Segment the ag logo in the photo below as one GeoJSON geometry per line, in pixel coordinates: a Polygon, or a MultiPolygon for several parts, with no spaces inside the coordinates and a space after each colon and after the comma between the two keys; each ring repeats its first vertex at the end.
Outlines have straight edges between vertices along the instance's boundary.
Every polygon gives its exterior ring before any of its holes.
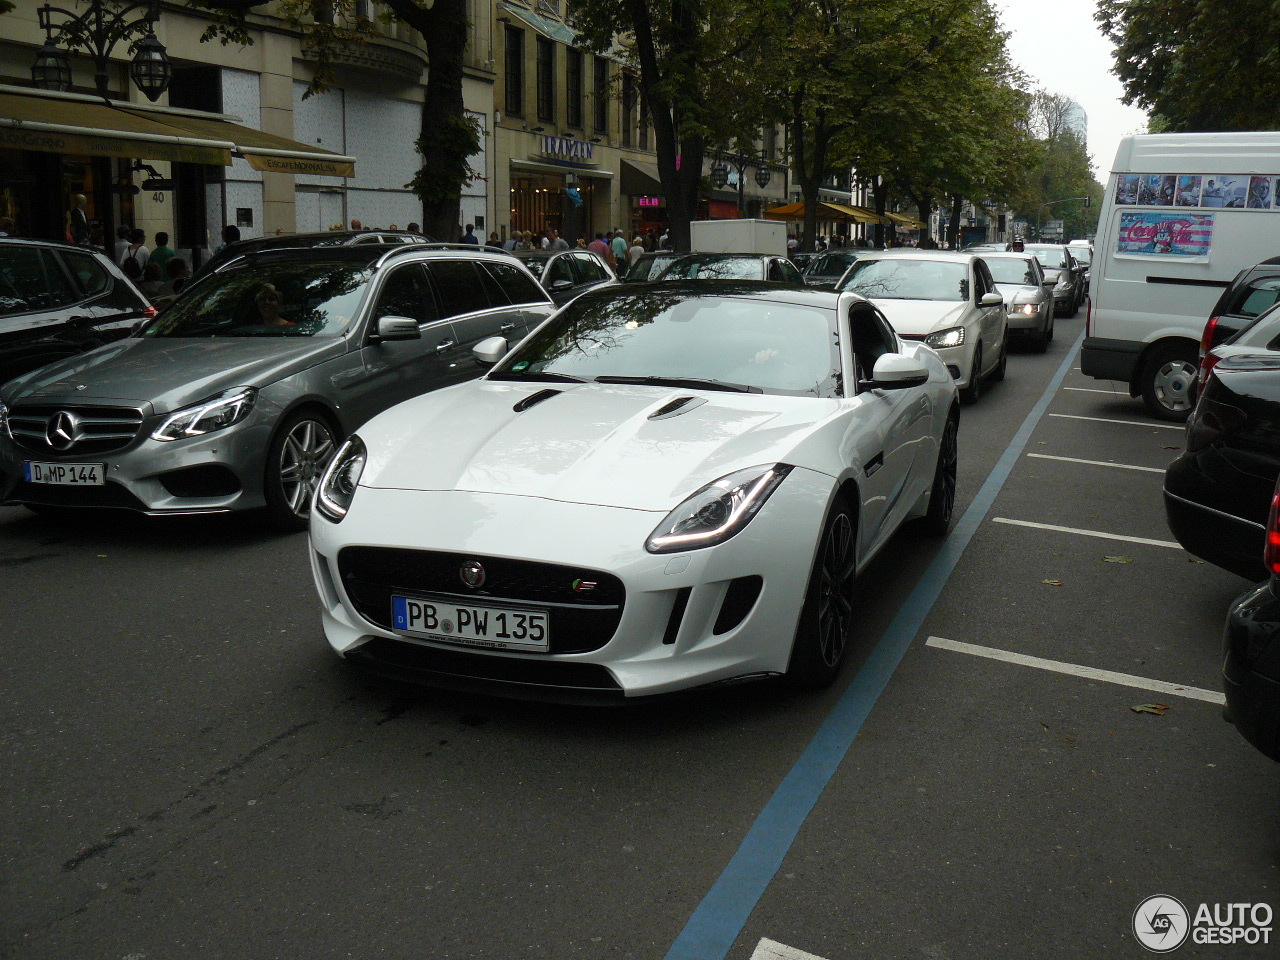
{"type": "Polygon", "coordinates": [[[1190,924],[1190,917],[1184,905],[1178,899],[1165,895],[1156,895],[1143,900],[1134,912],[1132,924],[1135,937],[1142,946],[1155,953],[1168,953],[1180,947],[1187,940],[1190,924]]]}

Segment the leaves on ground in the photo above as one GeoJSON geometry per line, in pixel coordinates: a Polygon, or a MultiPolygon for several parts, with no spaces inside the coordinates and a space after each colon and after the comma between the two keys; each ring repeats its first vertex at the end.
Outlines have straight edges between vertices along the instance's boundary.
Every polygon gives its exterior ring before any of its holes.
{"type": "Polygon", "coordinates": [[[1062,581],[1057,579],[1044,579],[1041,583],[1048,585],[1059,586],[1063,585],[1062,581]]]}
{"type": "Polygon", "coordinates": [[[1162,716],[1171,708],[1168,704],[1158,704],[1144,704],[1135,706],[1131,706],[1131,710],[1136,713],[1147,713],[1162,716]]]}
{"type": "Polygon", "coordinates": [[[1125,556],[1104,556],[1104,562],[1113,563],[1126,564],[1134,562],[1134,558],[1125,556]]]}

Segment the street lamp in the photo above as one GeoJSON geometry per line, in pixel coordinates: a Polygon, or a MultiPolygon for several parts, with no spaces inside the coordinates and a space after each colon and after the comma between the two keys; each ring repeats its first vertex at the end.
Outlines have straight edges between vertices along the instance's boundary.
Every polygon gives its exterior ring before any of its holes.
{"type": "Polygon", "coordinates": [[[172,74],[172,67],[164,47],[155,35],[155,25],[160,15],[159,0],[141,0],[121,4],[106,0],[88,0],[88,9],[80,14],[46,3],[39,10],[39,24],[46,33],[46,40],[31,68],[33,84],[39,89],[65,91],[71,87],[71,70],[67,54],[57,45],[60,40],[70,49],[81,51],[92,57],[95,65],[95,81],[98,94],[106,100],[109,86],[108,66],[112,50],[119,41],[130,40],[134,54],[129,73],[138,87],[151,101],[157,100],[168,87],[172,74]],[[61,23],[54,24],[55,13],[62,18],[61,23]],[[140,10],[145,12],[131,19],[131,15],[140,10]]]}
{"type": "Polygon", "coordinates": [[[730,168],[736,169],[738,197],[737,204],[739,217],[743,215],[745,176],[745,168],[752,163],[759,164],[754,179],[762,189],[766,187],[772,178],[772,172],[759,157],[736,154],[716,155],[712,163],[708,176],[713,185],[718,189],[722,189],[727,183],[730,168]]]}

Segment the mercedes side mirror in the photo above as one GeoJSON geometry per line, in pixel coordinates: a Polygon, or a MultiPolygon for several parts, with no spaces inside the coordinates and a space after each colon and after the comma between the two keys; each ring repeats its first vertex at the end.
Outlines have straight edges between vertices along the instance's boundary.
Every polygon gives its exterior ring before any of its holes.
{"type": "Polygon", "coordinates": [[[472,351],[474,359],[483,366],[492,366],[504,357],[509,349],[508,341],[504,337],[494,336],[482,340],[474,346],[472,351]]]}
{"type": "Polygon", "coordinates": [[[376,334],[370,339],[375,342],[412,340],[421,338],[418,322],[411,318],[400,316],[384,316],[378,319],[376,334]]]}

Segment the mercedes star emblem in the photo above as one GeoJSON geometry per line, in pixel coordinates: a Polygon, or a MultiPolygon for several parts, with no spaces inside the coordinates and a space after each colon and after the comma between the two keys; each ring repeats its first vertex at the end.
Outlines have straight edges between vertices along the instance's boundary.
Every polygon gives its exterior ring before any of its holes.
{"type": "Polygon", "coordinates": [[[46,431],[46,439],[51,447],[61,451],[69,449],[79,437],[79,423],[75,415],[64,410],[56,413],[49,421],[46,431]]]}
{"type": "Polygon", "coordinates": [[[476,561],[466,561],[461,566],[459,572],[462,583],[473,589],[477,589],[485,584],[486,574],[482,565],[476,561]]]}

